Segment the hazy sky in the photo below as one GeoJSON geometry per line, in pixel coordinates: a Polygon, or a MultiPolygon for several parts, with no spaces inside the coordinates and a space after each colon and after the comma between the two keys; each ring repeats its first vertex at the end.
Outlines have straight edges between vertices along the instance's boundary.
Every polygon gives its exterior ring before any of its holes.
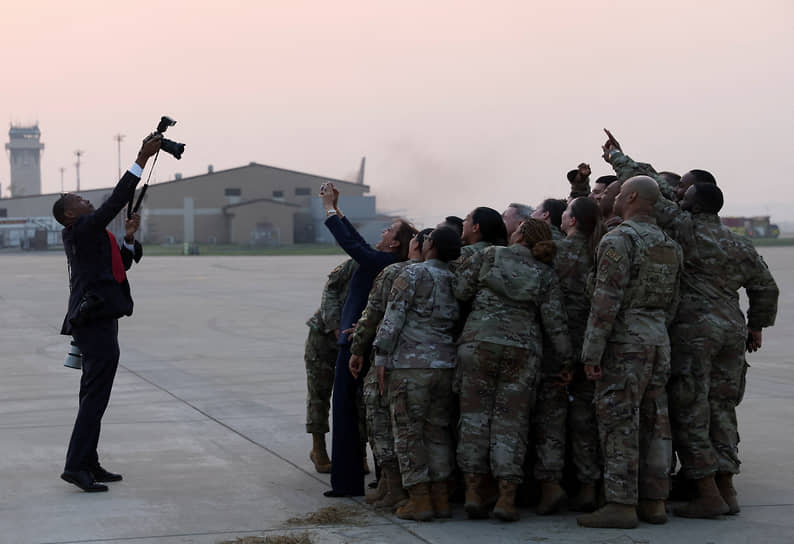
{"type": "MultiPolygon", "coordinates": [[[[180,171],[185,176],[256,162],[339,178],[354,176],[362,155],[367,157],[366,178],[382,210],[399,211],[424,223],[483,204],[502,210],[511,200],[535,205],[545,197],[567,194],[566,171],[582,161],[591,163],[595,176],[611,172],[600,157],[601,127],[610,127],[630,156],[679,173],[695,167],[712,170],[726,194],[725,214],[771,213],[779,221],[794,213],[794,0],[717,1],[491,1],[309,2],[299,0],[122,2],[77,1],[5,2],[0,23],[0,117],[9,123],[38,121],[46,147],[42,162],[43,192],[60,191],[60,167],[66,167],[65,190],[75,188],[74,150],[83,149],[82,188],[111,186],[117,179],[116,133],[127,135],[122,147],[123,168],[133,161],[141,139],[165,113],[179,120],[167,135],[189,146],[181,162],[161,155],[153,178],[164,182],[180,171]]],[[[7,157],[0,166],[0,183],[7,196],[9,170],[7,157]]]]}

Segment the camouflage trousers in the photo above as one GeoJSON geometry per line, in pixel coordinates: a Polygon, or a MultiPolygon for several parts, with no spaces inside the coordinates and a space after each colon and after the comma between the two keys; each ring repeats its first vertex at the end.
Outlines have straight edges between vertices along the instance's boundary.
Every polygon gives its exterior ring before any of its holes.
{"type": "Polygon", "coordinates": [[[594,398],[601,448],[604,458],[604,485],[606,502],[637,505],[638,498],[656,500],[667,498],[669,491],[669,475],[672,453],[671,435],[665,386],[670,372],[670,345],[655,346],[609,342],[602,360],[602,378],[596,382],[594,398]]]}
{"type": "Polygon", "coordinates": [[[391,371],[386,371],[384,394],[380,394],[377,378],[377,368],[373,365],[365,378],[363,388],[363,398],[366,410],[366,432],[374,457],[379,465],[389,462],[397,462],[394,446],[394,437],[389,402],[389,384],[391,376],[391,371]]]}
{"type": "Polygon", "coordinates": [[[397,457],[404,487],[409,487],[422,483],[445,481],[450,477],[454,468],[454,452],[452,444],[451,422],[453,369],[391,369],[389,398],[394,436],[394,447],[397,457]]]}
{"type": "Polygon", "coordinates": [[[699,479],[718,472],[738,473],[740,462],[738,455],[739,436],[735,409],[742,398],[746,370],[745,351],[746,328],[743,319],[729,320],[700,312],[681,312],[685,319],[675,321],[670,330],[672,357],[672,368],[668,391],[670,398],[670,413],[675,445],[686,479],[699,479]]]}
{"type": "Polygon", "coordinates": [[[306,428],[306,433],[329,433],[329,419],[330,401],[333,387],[335,362],[338,354],[338,349],[335,336],[332,332],[327,334],[310,327],[305,346],[304,356],[306,371],[308,393],[307,397],[306,428]]]}
{"type": "Polygon", "coordinates": [[[540,481],[561,480],[565,463],[566,443],[566,421],[568,410],[568,395],[565,387],[555,383],[559,371],[555,359],[545,354],[541,364],[541,375],[537,381],[535,396],[535,406],[532,415],[531,430],[535,451],[534,478],[540,481]]]}
{"type": "Polygon", "coordinates": [[[526,349],[500,345],[487,342],[477,342],[472,350],[470,345],[460,345],[458,352],[458,364],[462,366],[457,455],[458,465],[463,473],[492,474],[496,478],[520,483],[523,479],[522,467],[526,453],[529,427],[531,390],[540,361],[538,357],[526,349]]]}
{"type": "Polygon", "coordinates": [[[576,473],[577,480],[582,483],[592,484],[600,480],[602,473],[602,461],[600,457],[598,426],[593,402],[595,390],[595,382],[586,379],[581,364],[575,371],[573,379],[567,388],[571,398],[568,408],[567,426],[568,438],[571,449],[573,463],[576,473]]]}

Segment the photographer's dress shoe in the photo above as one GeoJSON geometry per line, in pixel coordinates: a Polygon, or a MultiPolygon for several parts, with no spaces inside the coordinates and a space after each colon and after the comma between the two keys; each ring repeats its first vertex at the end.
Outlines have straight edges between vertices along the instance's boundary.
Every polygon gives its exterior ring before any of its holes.
{"type": "Polygon", "coordinates": [[[86,492],[105,492],[109,490],[107,486],[96,482],[91,472],[83,470],[75,471],[66,470],[61,474],[61,478],[65,481],[74,485],[86,492]]]}
{"type": "Polygon", "coordinates": [[[110,472],[105,469],[100,465],[96,465],[96,466],[90,469],[90,471],[94,478],[95,482],[115,482],[123,480],[123,478],[121,474],[114,473],[110,472]]]}

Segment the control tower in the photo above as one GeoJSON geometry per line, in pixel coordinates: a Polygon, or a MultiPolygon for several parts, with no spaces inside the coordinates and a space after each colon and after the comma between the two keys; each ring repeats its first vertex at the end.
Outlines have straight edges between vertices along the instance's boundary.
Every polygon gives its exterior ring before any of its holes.
{"type": "Polygon", "coordinates": [[[12,124],[9,131],[9,142],[4,146],[9,153],[10,165],[10,188],[12,197],[41,194],[41,177],[40,154],[45,145],[40,142],[40,131],[37,124],[30,126],[16,126],[12,124]]]}

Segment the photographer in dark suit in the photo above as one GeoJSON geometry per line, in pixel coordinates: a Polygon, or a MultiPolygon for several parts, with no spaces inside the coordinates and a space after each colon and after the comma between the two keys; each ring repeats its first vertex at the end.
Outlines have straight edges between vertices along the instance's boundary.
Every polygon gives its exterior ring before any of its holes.
{"type": "Polygon", "coordinates": [[[131,200],[147,160],[160,149],[161,135],[153,134],[145,139],[134,164],[123,176],[108,199],[97,209],[87,200],[75,194],[65,194],[53,205],[53,215],[64,227],[62,237],[70,271],[70,295],[68,309],[61,333],[72,337],[82,353],[82,373],[79,396],[79,408],[69,445],[62,479],[88,492],[108,491],[108,487],[98,482],[120,481],[123,476],[106,471],[100,464],[97,451],[101,420],[108,403],[119,360],[118,318],[132,314],[133,304],[125,271],[142,257],[142,246],[133,239],[141,218],[136,214],[126,222],[124,242],[121,248],[114,236],[106,227],[131,200]]]}

